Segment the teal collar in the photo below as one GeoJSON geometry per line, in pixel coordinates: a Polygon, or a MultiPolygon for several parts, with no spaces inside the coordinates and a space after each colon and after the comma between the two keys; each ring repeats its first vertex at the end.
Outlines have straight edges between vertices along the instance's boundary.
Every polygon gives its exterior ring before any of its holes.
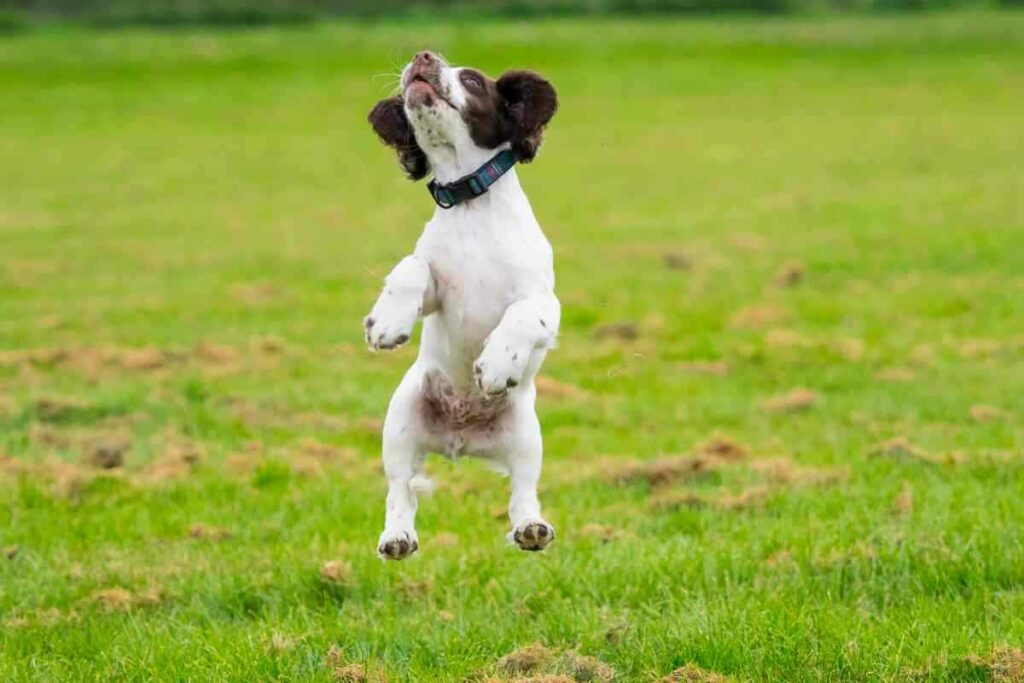
{"type": "Polygon", "coordinates": [[[510,170],[516,164],[516,155],[510,150],[503,150],[494,156],[476,171],[448,184],[439,184],[436,180],[431,180],[427,187],[436,204],[443,209],[448,209],[458,204],[484,194],[499,178],[510,170]]]}

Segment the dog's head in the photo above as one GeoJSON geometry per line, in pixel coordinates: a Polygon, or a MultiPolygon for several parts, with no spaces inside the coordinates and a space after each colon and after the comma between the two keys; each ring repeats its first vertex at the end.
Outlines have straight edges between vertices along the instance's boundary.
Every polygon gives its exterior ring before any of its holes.
{"type": "Polygon", "coordinates": [[[401,165],[411,179],[418,180],[444,160],[478,157],[480,151],[493,151],[506,145],[512,148],[519,162],[530,162],[541,146],[543,129],[555,113],[557,106],[556,92],[550,83],[537,74],[529,71],[509,71],[495,81],[474,68],[450,66],[436,54],[425,51],[419,53],[403,70],[401,78],[402,94],[377,103],[369,115],[369,121],[382,141],[396,149],[401,165]]]}

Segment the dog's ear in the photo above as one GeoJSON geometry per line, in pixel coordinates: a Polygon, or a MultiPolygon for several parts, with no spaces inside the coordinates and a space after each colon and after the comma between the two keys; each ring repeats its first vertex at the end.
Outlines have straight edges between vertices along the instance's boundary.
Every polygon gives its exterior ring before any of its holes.
{"type": "Polygon", "coordinates": [[[407,119],[401,98],[397,96],[377,102],[367,119],[377,134],[384,143],[396,149],[401,166],[411,180],[419,180],[426,176],[429,171],[429,165],[426,155],[416,142],[412,128],[407,119]]]}
{"type": "Polygon", "coordinates": [[[526,162],[533,160],[541,144],[543,129],[557,111],[557,96],[554,88],[549,82],[534,72],[516,70],[506,72],[497,81],[498,92],[505,101],[506,110],[512,125],[511,145],[519,161],[526,162]]]}

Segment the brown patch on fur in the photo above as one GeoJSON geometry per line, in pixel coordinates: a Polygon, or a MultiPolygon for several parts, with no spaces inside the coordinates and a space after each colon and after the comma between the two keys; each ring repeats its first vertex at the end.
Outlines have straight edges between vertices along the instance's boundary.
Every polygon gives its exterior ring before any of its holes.
{"type": "Polygon", "coordinates": [[[420,409],[422,417],[428,426],[438,430],[461,430],[473,428],[478,429],[493,425],[508,411],[509,403],[506,395],[487,396],[473,392],[466,393],[458,391],[444,376],[437,372],[428,372],[424,376],[420,394],[420,409]]]}
{"type": "Polygon", "coordinates": [[[703,669],[692,663],[689,663],[675,670],[663,678],[659,679],[658,683],[729,683],[731,679],[721,674],[703,669]]]}
{"type": "Polygon", "coordinates": [[[395,149],[398,155],[399,162],[410,180],[419,180],[426,176],[430,169],[427,157],[416,141],[413,130],[407,118],[401,97],[397,96],[378,102],[368,115],[368,120],[382,142],[395,149]]]}
{"type": "Polygon", "coordinates": [[[776,286],[783,287],[794,287],[798,285],[803,281],[805,274],[805,267],[800,261],[788,261],[782,265],[773,277],[773,282],[776,286]]]}
{"type": "Polygon", "coordinates": [[[323,563],[320,569],[320,578],[322,582],[338,585],[347,585],[351,582],[352,574],[352,568],[350,564],[343,560],[330,560],[323,563]]]}
{"type": "Polygon", "coordinates": [[[804,388],[796,388],[785,394],[772,397],[763,402],[762,406],[765,411],[772,413],[789,413],[805,411],[817,406],[820,401],[820,397],[818,393],[810,389],[804,388]]]}
{"type": "Polygon", "coordinates": [[[231,537],[232,533],[226,528],[209,525],[202,523],[195,523],[189,527],[188,534],[191,538],[202,540],[220,541],[231,537]]]}
{"type": "Polygon", "coordinates": [[[912,382],[915,378],[915,373],[912,369],[904,367],[891,367],[879,371],[875,373],[874,378],[880,380],[901,383],[912,382]]]}
{"type": "Polygon", "coordinates": [[[539,75],[531,71],[511,70],[503,74],[496,82],[496,90],[504,101],[504,110],[510,123],[509,140],[518,160],[523,163],[533,161],[541,145],[544,129],[557,110],[558,102],[555,90],[549,82],[539,75]]]}
{"type": "Polygon", "coordinates": [[[639,337],[639,327],[634,323],[626,321],[619,321],[621,322],[608,323],[600,325],[595,329],[594,335],[598,340],[609,339],[615,339],[627,341],[632,341],[639,337]]]}
{"type": "Polygon", "coordinates": [[[729,370],[729,364],[724,361],[704,361],[696,360],[678,363],[676,367],[683,373],[699,375],[724,376],[728,374],[729,370]]]}
{"type": "Polygon", "coordinates": [[[535,379],[536,388],[539,396],[557,399],[568,399],[579,400],[587,398],[590,396],[589,392],[577,386],[560,381],[545,375],[538,375],[535,379]]]}
{"type": "Polygon", "coordinates": [[[988,422],[1002,420],[1006,419],[1010,416],[1008,412],[999,408],[991,406],[978,404],[970,406],[969,413],[970,417],[977,422],[988,422]]]}
{"type": "Polygon", "coordinates": [[[766,305],[756,305],[742,308],[738,310],[731,316],[729,324],[732,328],[747,329],[761,329],[773,325],[777,325],[783,322],[788,316],[786,311],[776,306],[766,305]]]}

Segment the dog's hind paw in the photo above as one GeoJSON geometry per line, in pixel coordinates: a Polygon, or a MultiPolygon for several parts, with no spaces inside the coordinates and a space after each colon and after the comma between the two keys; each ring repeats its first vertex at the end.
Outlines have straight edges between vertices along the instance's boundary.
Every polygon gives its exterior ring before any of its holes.
{"type": "Polygon", "coordinates": [[[381,535],[378,545],[377,551],[379,558],[391,560],[400,560],[408,557],[418,551],[418,539],[415,531],[392,532],[386,531],[381,535]]]}
{"type": "Polygon", "coordinates": [[[533,551],[540,551],[547,547],[555,538],[555,529],[549,524],[540,518],[523,522],[516,526],[510,533],[510,537],[522,550],[533,551]]]}

